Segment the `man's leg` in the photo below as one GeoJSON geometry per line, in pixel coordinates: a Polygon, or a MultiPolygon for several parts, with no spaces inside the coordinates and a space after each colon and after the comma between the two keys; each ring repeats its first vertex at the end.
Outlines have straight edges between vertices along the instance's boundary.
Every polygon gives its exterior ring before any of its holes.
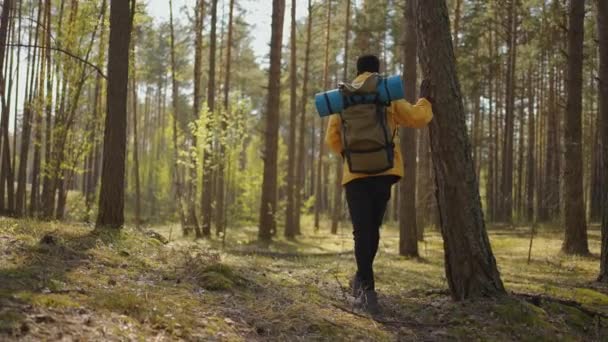
{"type": "Polygon", "coordinates": [[[363,289],[374,290],[372,265],[373,261],[373,244],[375,240],[373,233],[374,220],[373,215],[373,199],[370,195],[372,189],[368,178],[353,180],[345,186],[347,201],[353,226],[353,231],[355,247],[355,256],[357,264],[357,274],[358,280],[362,282],[363,289]]]}
{"type": "Polygon", "coordinates": [[[373,227],[372,256],[372,265],[378,250],[380,237],[379,230],[382,225],[387,206],[391,196],[391,190],[392,186],[398,178],[394,176],[380,176],[374,178],[373,206],[373,210],[372,215],[374,224],[373,227]]]}

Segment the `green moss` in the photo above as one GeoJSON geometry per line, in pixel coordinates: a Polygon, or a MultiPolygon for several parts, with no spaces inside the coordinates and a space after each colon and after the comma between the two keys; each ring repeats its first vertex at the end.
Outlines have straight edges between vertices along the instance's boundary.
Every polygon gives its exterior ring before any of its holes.
{"type": "Polygon", "coordinates": [[[53,293],[46,294],[36,293],[26,291],[15,294],[15,297],[25,302],[29,303],[33,305],[45,307],[50,308],[60,308],[58,309],[75,308],[80,307],[80,304],[68,295],[53,293]]]}
{"type": "Polygon", "coordinates": [[[105,291],[95,294],[92,298],[91,304],[96,307],[104,309],[129,316],[141,321],[145,320],[148,314],[147,306],[148,304],[145,299],[126,289],[120,289],[120,291],[105,291]]]}

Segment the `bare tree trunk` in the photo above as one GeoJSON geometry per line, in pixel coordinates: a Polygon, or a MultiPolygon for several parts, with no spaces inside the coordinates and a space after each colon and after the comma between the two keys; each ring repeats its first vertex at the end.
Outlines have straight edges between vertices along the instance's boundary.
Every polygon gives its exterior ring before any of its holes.
{"type": "MultiPolygon", "coordinates": [[[[195,47],[194,70],[194,95],[192,120],[197,120],[200,115],[202,96],[202,84],[201,80],[202,76],[202,51],[204,11],[205,2],[198,0],[195,5],[195,47]]],[[[191,155],[189,169],[190,167],[190,180],[188,188],[187,204],[187,220],[190,226],[194,229],[196,238],[201,238],[203,235],[198,223],[196,212],[196,202],[198,177],[197,148],[197,140],[195,132],[188,132],[187,136],[190,138],[189,154],[191,155]]]]}
{"type": "Polygon", "coordinates": [[[264,166],[264,170],[260,210],[259,232],[258,236],[261,241],[270,241],[276,228],[277,176],[278,132],[279,124],[280,88],[282,43],[285,6],[285,0],[273,0],[271,47],[270,54],[270,66],[268,88],[268,98],[265,131],[264,166]]]}
{"type": "Polygon", "coordinates": [[[441,229],[444,241],[446,275],[453,299],[460,300],[483,296],[492,296],[503,295],[505,291],[495,261],[485,227],[474,167],[466,131],[465,116],[459,82],[456,74],[455,59],[452,46],[447,6],[444,0],[426,0],[418,3],[417,10],[418,43],[420,60],[424,77],[433,81],[437,88],[434,106],[435,117],[430,126],[431,143],[438,193],[437,191],[441,229]]]}
{"type": "MultiPolygon", "coordinates": [[[[306,170],[305,171],[306,147],[306,111],[308,99],[308,88],[311,46],[312,24],[313,15],[312,14],[312,4],[311,0],[308,0],[307,32],[306,35],[306,44],[304,64],[304,77],[302,87],[302,98],[300,104],[301,107],[299,129],[298,155],[296,171],[296,187],[294,191],[296,196],[295,201],[295,214],[293,222],[294,226],[294,230],[296,234],[301,234],[300,220],[301,216],[302,200],[304,193],[304,189],[306,170]]],[[[311,169],[314,166],[310,165],[311,169]]]]}
{"type": "MultiPolygon", "coordinates": [[[[226,223],[226,192],[225,190],[227,182],[225,179],[226,173],[225,169],[226,159],[225,152],[226,154],[225,142],[220,139],[218,162],[218,178],[217,182],[218,186],[216,190],[217,198],[217,212],[216,217],[217,231],[225,235],[226,223]]],[[[231,75],[232,49],[233,39],[233,23],[235,0],[230,0],[229,9],[228,35],[226,45],[226,56],[224,90],[224,111],[220,120],[221,124],[221,131],[225,132],[227,128],[227,124],[229,115],[229,98],[231,75]]]]}
{"type": "Polygon", "coordinates": [[[564,176],[565,188],[565,238],[561,249],[567,254],[577,254],[584,255],[589,254],[587,235],[586,218],[584,205],[583,182],[582,129],[582,80],[585,0],[571,1],[569,11],[568,48],[568,87],[567,110],[565,126],[565,155],[566,159],[564,176]]]}
{"type": "Polygon", "coordinates": [[[99,207],[97,226],[106,226],[119,229],[124,223],[124,189],[125,169],[127,102],[127,92],[129,68],[129,50],[132,22],[135,11],[135,0],[131,0],[131,9],[128,1],[112,1],[110,8],[110,37],[108,67],[107,98],[107,109],[104,136],[104,146],[99,207]]]}
{"type": "MultiPolygon", "coordinates": [[[[315,195],[314,218],[314,226],[315,230],[318,230],[320,225],[320,216],[323,205],[323,177],[328,177],[324,172],[323,163],[325,147],[324,141],[325,135],[325,125],[321,122],[320,127],[319,146],[319,150],[317,162],[316,186],[315,195]]],[[[323,77],[323,83],[324,89],[329,89],[329,56],[330,46],[329,48],[331,33],[331,20],[332,12],[331,1],[327,1],[325,49],[325,57],[323,77]]]]}
{"type": "MultiPolygon", "coordinates": [[[[601,142],[604,159],[608,159],[608,1],[598,0],[596,3],[598,7],[597,24],[598,39],[600,52],[599,81],[599,113],[601,117],[601,142]]],[[[601,229],[602,237],[600,267],[599,281],[608,282],[608,194],[605,190],[603,202],[603,217],[601,229]]],[[[608,176],[608,161],[603,164],[603,173],[608,176]]]]}
{"type": "MultiPolygon", "coordinates": [[[[1,120],[2,150],[2,165],[0,179],[0,210],[4,211],[5,209],[4,203],[5,187],[4,188],[5,182],[8,182],[8,175],[12,173],[10,162],[10,155],[9,132],[8,128],[9,124],[9,106],[5,98],[6,91],[5,90],[8,74],[3,72],[3,73],[0,77],[0,93],[2,100],[1,107],[2,111],[1,120]]],[[[8,40],[8,36],[9,20],[13,2],[12,0],[5,0],[2,7],[2,14],[0,18],[0,70],[4,71],[5,63],[6,44],[8,40]]],[[[12,206],[9,204],[8,212],[12,211],[12,206]]],[[[9,190],[9,198],[11,197],[10,188],[9,190]]],[[[17,135],[16,130],[12,134],[17,135]]]]}
{"type": "MultiPolygon", "coordinates": [[[[202,232],[204,237],[209,237],[211,234],[211,227],[213,210],[212,205],[213,197],[214,193],[213,188],[213,176],[211,171],[212,155],[212,148],[205,148],[202,169],[202,174],[203,180],[201,198],[202,220],[202,232]]],[[[214,115],[215,107],[215,81],[217,34],[217,12],[218,0],[212,0],[211,16],[211,24],[209,58],[209,73],[207,91],[207,104],[210,115],[214,115]]],[[[207,132],[211,127],[207,124],[207,132]]]]}
{"type": "MultiPolygon", "coordinates": [[[[416,130],[411,128],[402,128],[400,133],[401,141],[400,147],[403,155],[403,166],[406,171],[400,186],[400,209],[401,213],[399,223],[400,228],[399,245],[399,254],[405,256],[416,257],[419,255],[418,248],[418,240],[416,216],[416,177],[417,149],[416,130]]],[[[414,103],[416,99],[417,69],[417,51],[416,20],[415,11],[417,4],[417,0],[406,0],[405,5],[404,17],[405,25],[405,37],[403,46],[404,62],[405,96],[407,101],[414,103]]]]}
{"type": "MultiPolygon", "coordinates": [[[[22,216],[25,214],[26,202],[26,191],[28,158],[30,150],[31,134],[32,129],[33,101],[36,75],[35,77],[36,67],[38,60],[38,56],[37,49],[33,49],[31,65],[29,76],[28,93],[25,101],[23,118],[19,168],[18,175],[18,183],[16,195],[15,212],[16,216],[22,216]]],[[[35,31],[34,46],[38,44],[40,28],[37,25],[35,31]]],[[[41,6],[38,6],[37,15],[37,21],[40,22],[42,11],[41,6]]]]}
{"type": "Polygon", "coordinates": [[[534,93],[531,69],[528,75],[528,146],[526,180],[527,186],[525,191],[526,195],[524,208],[524,215],[527,222],[532,222],[534,219],[534,203],[535,187],[536,161],[535,157],[536,137],[536,133],[534,109],[534,93]]]}
{"type": "Polygon", "coordinates": [[[131,52],[133,60],[131,83],[131,98],[133,107],[132,112],[133,140],[133,155],[135,186],[135,225],[138,230],[141,224],[141,200],[140,181],[139,158],[139,148],[138,125],[138,106],[136,65],[135,42],[131,42],[131,52]]]}
{"type": "Polygon", "coordinates": [[[506,78],[505,117],[505,126],[502,161],[502,175],[501,179],[499,203],[499,220],[508,223],[512,223],[513,205],[513,182],[514,160],[514,131],[515,93],[516,81],[515,76],[517,49],[517,27],[518,17],[517,12],[517,0],[509,0],[509,7],[507,23],[508,27],[506,36],[507,42],[508,57],[506,78]]]}
{"type": "Polygon", "coordinates": [[[170,34],[171,56],[171,68],[172,90],[172,111],[173,117],[172,138],[174,154],[173,157],[173,176],[175,196],[175,203],[178,213],[182,229],[184,235],[188,235],[189,233],[186,217],[183,206],[183,187],[182,178],[180,173],[179,162],[178,128],[178,115],[177,111],[178,91],[176,63],[175,58],[175,36],[173,20],[172,0],[170,0],[170,34]]]}
{"type": "Polygon", "coordinates": [[[297,112],[297,74],[296,27],[297,23],[296,18],[296,1],[292,0],[291,5],[290,61],[290,121],[288,143],[288,159],[287,182],[287,198],[285,224],[285,228],[284,233],[286,238],[293,239],[296,234],[294,221],[295,217],[295,185],[296,181],[295,177],[296,151],[296,134],[297,112]]]}
{"type": "MultiPolygon", "coordinates": [[[[343,186],[342,185],[344,164],[342,158],[337,157],[336,160],[336,176],[334,192],[334,198],[332,218],[331,233],[336,235],[338,231],[338,226],[343,212],[342,203],[343,186]]],[[[351,0],[346,0],[346,15],[344,45],[344,53],[343,78],[345,82],[348,78],[348,71],[349,45],[351,26],[351,0]]]]}

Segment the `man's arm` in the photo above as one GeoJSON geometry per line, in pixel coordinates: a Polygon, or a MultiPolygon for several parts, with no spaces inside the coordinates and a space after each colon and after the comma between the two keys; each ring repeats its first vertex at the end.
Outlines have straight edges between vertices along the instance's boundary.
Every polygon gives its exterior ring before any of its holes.
{"type": "Polygon", "coordinates": [[[391,105],[395,120],[399,125],[412,128],[421,128],[427,125],[433,119],[432,104],[426,98],[422,98],[414,105],[404,100],[393,101],[391,105]]]}
{"type": "Polygon", "coordinates": [[[341,154],[343,149],[342,147],[341,134],[341,120],[339,115],[335,114],[330,116],[326,133],[325,140],[326,143],[333,152],[337,154],[341,154]]]}

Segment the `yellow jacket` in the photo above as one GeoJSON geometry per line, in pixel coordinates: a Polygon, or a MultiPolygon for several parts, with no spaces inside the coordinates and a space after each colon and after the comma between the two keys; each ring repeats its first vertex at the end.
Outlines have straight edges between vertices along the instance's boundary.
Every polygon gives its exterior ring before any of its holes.
{"type": "MultiPolygon", "coordinates": [[[[431,103],[424,98],[420,98],[415,106],[404,100],[393,101],[387,111],[387,118],[391,131],[400,126],[412,128],[420,128],[424,127],[431,121],[433,116],[431,103]]],[[[395,139],[394,167],[384,172],[374,175],[358,173],[351,173],[349,169],[348,164],[344,161],[342,186],[356,179],[373,176],[388,175],[394,175],[400,177],[404,177],[404,171],[398,134],[395,139]]],[[[337,113],[330,116],[326,133],[325,141],[331,150],[337,154],[341,154],[342,149],[341,129],[342,125],[340,116],[337,113]]],[[[370,73],[363,73],[357,77],[353,83],[361,82],[371,75],[370,73]]]]}

